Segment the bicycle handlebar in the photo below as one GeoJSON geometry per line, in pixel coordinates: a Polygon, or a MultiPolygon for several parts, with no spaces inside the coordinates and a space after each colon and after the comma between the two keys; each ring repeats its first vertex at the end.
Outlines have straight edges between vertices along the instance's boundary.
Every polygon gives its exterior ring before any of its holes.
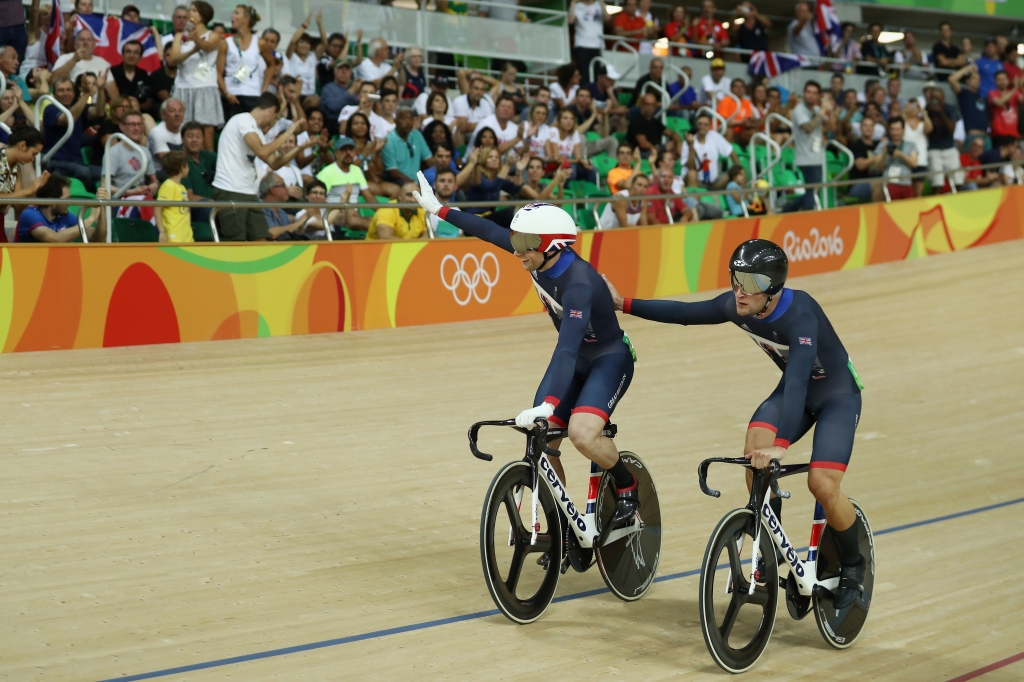
{"type": "MultiPolygon", "coordinates": [[[[470,427],[468,434],[470,449],[475,457],[484,461],[493,461],[493,456],[478,449],[477,444],[479,429],[484,426],[507,426],[528,436],[534,435],[534,430],[517,426],[514,418],[505,420],[477,422],[470,427]]],[[[557,457],[561,455],[560,451],[547,447],[546,441],[548,428],[547,420],[539,418],[534,421],[536,428],[536,437],[541,445],[541,449],[550,456],[557,457]]]]}
{"type": "MultiPolygon", "coordinates": [[[[720,491],[709,488],[706,482],[707,473],[711,463],[724,463],[742,465],[750,469],[750,461],[745,458],[741,457],[739,458],[710,458],[702,461],[698,468],[698,477],[700,487],[703,493],[709,496],[717,498],[721,495],[720,491]]],[[[787,491],[781,490],[778,485],[777,479],[781,470],[781,466],[778,460],[772,460],[772,471],[769,480],[769,484],[773,493],[779,498],[788,499],[792,495],[787,491]]]]}

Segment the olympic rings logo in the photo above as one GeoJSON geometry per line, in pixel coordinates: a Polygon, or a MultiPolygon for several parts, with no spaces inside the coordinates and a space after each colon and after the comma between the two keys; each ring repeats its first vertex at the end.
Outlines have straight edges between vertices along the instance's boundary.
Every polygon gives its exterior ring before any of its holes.
{"type": "Polygon", "coordinates": [[[449,254],[445,256],[440,265],[440,274],[442,283],[445,288],[453,293],[453,297],[458,305],[466,307],[472,298],[481,304],[487,303],[491,295],[493,287],[498,283],[500,272],[499,262],[493,253],[487,252],[479,259],[472,253],[465,254],[460,261],[453,255],[449,254]],[[446,274],[446,267],[450,261],[455,267],[449,278],[446,274]],[[488,261],[493,262],[493,276],[488,270],[488,261]],[[468,271],[472,266],[472,274],[468,271]],[[464,290],[464,296],[459,295],[464,290]],[[484,289],[482,295],[481,285],[484,289]]]}

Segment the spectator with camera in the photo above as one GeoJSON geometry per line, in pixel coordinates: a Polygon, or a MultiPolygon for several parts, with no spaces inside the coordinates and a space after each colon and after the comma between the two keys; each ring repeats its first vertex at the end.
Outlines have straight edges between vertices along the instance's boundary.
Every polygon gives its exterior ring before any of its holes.
{"type": "Polygon", "coordinates": [[[890,198],[894,200],[913,198],[914,194],[911,176],[914,172],[918,164],[918,152],[912,143],[907,142],[903,139],[904,129],[904,119],[896,117],[889,121],[887,126],[888,136],[876,147],[875,154],[882,154],[883,173],[890,198]]]}

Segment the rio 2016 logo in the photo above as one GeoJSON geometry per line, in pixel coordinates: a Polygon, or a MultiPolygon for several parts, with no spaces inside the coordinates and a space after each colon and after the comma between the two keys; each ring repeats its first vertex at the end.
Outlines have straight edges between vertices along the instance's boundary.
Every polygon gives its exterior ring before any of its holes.
{"type": "Polygon", "coordinates": [[[807,239],[801,239],[791,230],[786,232],[783,241],[783,248],[792,262],[825,258],[832,256],[841,256],[844,251],[844,243],[840,235],[840,228],[837,224],[832,234],[821,234],[817,228],[812,228],[807,239]]]}

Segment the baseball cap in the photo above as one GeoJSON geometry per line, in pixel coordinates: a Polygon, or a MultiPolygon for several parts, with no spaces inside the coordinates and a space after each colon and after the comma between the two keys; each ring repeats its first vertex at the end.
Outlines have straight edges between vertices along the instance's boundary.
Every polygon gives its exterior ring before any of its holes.
{"type": "Polygon", "coordinates": [[[446,88],[450,86],[447,78],[442,75],[436,75],[432,82],[434,86],[446,88]]]}
{"type": "Polygon", "coordinates": [[[142,14],[141,13],[138,7],[132,4],[128,4],[123,7],[122,12],[122,17],[125,13],[134,12],[138,14],[142,14]]]}
{"type": "Polygon", "coordinates": [[[725,63],[723,59],[715,57],[717,58],[712,59],[710,67],[713,68],[725,68],[725,63]]]}
{"type": "Polygon", "coordinates": [[[340,57],[335,61],[333,69],[334,68],[336,69],[342,66],[347,66],[352,69],[352,63],[345,57],[340,57]]]}
{"type": "Polygon", "coordinates": [[[355,143],[350,137],[344,136],[340,136],[337,140],[334,145],[334,150],[337,151],[345,147],[355,147],[355,143]]]}

